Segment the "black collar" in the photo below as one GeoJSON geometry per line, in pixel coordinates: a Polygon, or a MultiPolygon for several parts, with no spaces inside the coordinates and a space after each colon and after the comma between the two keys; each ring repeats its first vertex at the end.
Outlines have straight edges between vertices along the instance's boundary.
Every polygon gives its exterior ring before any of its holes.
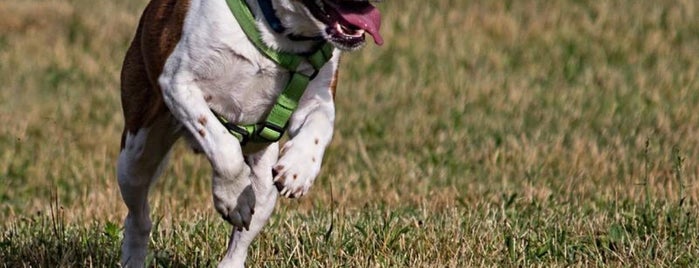
{"type": "MultiPolygon", "coordinates": [[[[272,0],[258,0],[258,4],[262,11],[264,17],[268,24],[276,33],[280,34],[284,33],[287,29],[276,15],[275,11],[272,4],[272,0]]],[[[316,36],[310,37],[306,36],[302,36],[294,34],[287,34],[286,37],[293,41],[322,41],[324,37],[320,36],[316,36]]]]}

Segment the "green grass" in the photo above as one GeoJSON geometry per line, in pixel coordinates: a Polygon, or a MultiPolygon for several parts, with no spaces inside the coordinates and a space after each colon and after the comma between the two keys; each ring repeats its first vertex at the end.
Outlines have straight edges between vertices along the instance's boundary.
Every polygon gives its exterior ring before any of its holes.
{"type": "MultiPolygon", "coordinates": [[[[510,266],[699,266],[699,184],[699,112],[699,5],[693,1],[480,1],[434,0],[407,4],[400,1],[383,1],[385,45],[344,56],[337,96],[337,129],[320,177],[309,195],[298,201],[282,200],[270,223],[252,246],[248,263],[251,267],[429,267],[510,266]]],[[[118,87],[119,67],[146,0],[108,1],[4,0],[0,11],[0,266],[115,266],[119,256],[121,221],[125,214],[114,175],[122,124],[118,87]]],[[[154,188],[151,200],[155,222],[150,259],[153,266],[176,267],[213,266],[223,254],[228,228],[211,207],[209,164],[179,144],[169,168],[154,188]]]]}

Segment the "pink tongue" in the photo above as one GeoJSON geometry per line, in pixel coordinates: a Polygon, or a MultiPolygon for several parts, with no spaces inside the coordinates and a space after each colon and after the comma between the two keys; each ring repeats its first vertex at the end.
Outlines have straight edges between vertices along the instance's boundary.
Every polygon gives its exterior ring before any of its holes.
{"type": "Polygon", "coordinates": [[[341,17],[348,23],[358,28],[363,29],[373,36],[376,45],[383,45],[383,39],[379,33],[381,25],[381,15],[379,10],[367,2],[367,3],[348,5],[340,5],[332,4],[341,17]]]}

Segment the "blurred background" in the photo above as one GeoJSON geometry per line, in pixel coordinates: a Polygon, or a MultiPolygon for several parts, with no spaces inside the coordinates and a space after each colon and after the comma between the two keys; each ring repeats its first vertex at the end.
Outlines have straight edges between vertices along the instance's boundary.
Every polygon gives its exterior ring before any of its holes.
{"type": "MultiPolygon", "coordinates": [[[[252,247],[250,266],[390,266],[615,265],[696,265],[699,259],[697,215],[699,140],[699,3],[692,0],[664,1],[613,0],[509,1],[436,0],[432,1],[384,1],[378,5],[384,14],[382,32],[386,42],[381,48],[372,44],[343,58],[337,97],[336,131],[321,174],[307,198],[281,201],[269,226],[252,247]]],[[[121,222],[126,213],[116,184],[115,165],[123,124],[119,95],[119,69],[146,0],[4,0],[0,1],[0,249],[0,259],[9,264],[42,266],[113,265],[118,255],[121,222]],[[93,254],[88,249],[97,245],[105,248],[93,254]]],[[[209,163],[180,143],[150,198],[157,223],[151,258],[155,266],[209,266],[222,255],[227,229],[212,208],[209,163]]]]}

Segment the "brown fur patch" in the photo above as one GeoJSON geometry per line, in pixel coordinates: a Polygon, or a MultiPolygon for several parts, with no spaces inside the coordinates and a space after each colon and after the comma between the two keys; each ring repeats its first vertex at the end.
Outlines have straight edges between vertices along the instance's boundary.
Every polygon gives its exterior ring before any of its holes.
{"type": "Polygon", "coordinates": [[[163,69],[165,62],[182,36],[182,26],[190,4],[190,0],[152,0],[145,9],[140,21],[134,38],[124,60],[121,75],[121,92],[122,104],[125,120],[125,130],[134,133],[141,128],[149,126],[159,115],[168,111],[162,99],[162,93],[157,81],[163,69]]]}
{"type": "Polygon", "coordinates": [[[333,75],[333,77],[331,81],[330,86],[331,93],[334,99],[336,95],[336,90],[338,82],[339,70],[339,68],[338,68],[333,75]]]}
{"type": "Polygon", "coordinates": [[[198,122],[203,126],[204,126],[207,124],[207,120],[206,117],[202,116],[201,116],[198,118],[198,122]]]}

